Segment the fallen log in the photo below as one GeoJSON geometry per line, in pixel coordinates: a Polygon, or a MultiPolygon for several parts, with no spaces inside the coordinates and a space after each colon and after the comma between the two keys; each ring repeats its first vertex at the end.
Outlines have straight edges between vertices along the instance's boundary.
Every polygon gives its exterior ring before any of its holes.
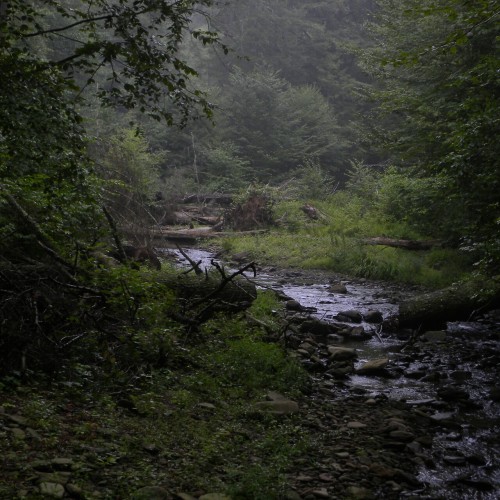
{"type": "Polygon", "coordinates": [[[433,248],[442,246],[442,241],[438,240],[414,240],[396,239],[385,237],[375,237],[371,238],[362,239],[362,243],[369,245],[377,245],[408,249],[409,250],[427,250],[433,248]]]}
{"type": "Polygon", "coordinates": [[[493,281],[486,282],[482,281],[472,281],[456,284],[447,288],[417,296],[404,301],[399,305],[399,326],[423,330],[444,328],[448,321],[470,320],[476,313],[482,312],[500,306],[500,283],[493,281]]]}

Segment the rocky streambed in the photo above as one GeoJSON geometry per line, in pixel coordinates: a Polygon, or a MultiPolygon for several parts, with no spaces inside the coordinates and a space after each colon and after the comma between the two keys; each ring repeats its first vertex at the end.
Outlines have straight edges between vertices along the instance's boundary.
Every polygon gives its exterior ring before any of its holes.
{"type": "MultiPolygon", "coordinates": [[[[317,431],[318,440],[317,453],[296,463],[296,472],[288,478],[300,498],[388,498],[497,499],[500,493],[499,451],[500,405],[499,357],[500,335],[500,312],[485,313],[472,322],[447,324],[447,330],[426,332],[401,331],[390,327],[390,318],[397,314],[399,301],[411,294],[419,293],[419,289],[359,280],[350,280],[327,273],[284,271],[269,268],[261,270],[257,279],[259,286],[275,289],[287,302],[287,326],[285,340],[291,355],[297,357],[311,374],[314,382],[308,402],[301,407],[305,424],[317,431]]],[[[214,255],[191,249],[190,258],[208,266],[214,255]]]]}

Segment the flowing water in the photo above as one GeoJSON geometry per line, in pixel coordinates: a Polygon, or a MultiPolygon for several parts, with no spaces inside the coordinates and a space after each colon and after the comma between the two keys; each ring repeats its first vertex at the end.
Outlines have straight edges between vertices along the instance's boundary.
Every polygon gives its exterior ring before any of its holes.
{"type": "MultiPolygon", "coordinates": [[[[419,478],[427,487],[421,498],[438,498],[454,500],[458,498],[491,500],[500,498],[500,402],[499,357],[500,347],[500,314],[474,322],[449,323],[445,334],[411,348],[407,346],[408,332],[374,335],[368,340],[342,344],[358,351],[358,366],[371,359],[389,357],[392,376],[388,378],[369,376],[351,375],[348,382],[348,387],[366,391],[367,395],[406,401],[410,405],[432,411],[438,429],[434,437],[431,461],[421,468],[419,478]],[[496,390],[496,396],[490,396],[496,390]]],[[[398,314],[398,300],[416,291],[394,285],[377,283],[362,280],[346,280],[342,282],[347,288],[347,293],[331,293],[330,284],[305,280],[302,272],[291,272],[281,275],[269,271],[258,274],[255,282],[262,287],[278,290],[307,308],[319,319],[332,320],[342,311],[355,310],[363,314],[370,310],[379,310],[384,318],[398,314]]],[[[203,268],[210,268],[215,255],[199,249],[188,249],[187,254],[203,268]]],[[[190,266],[177,250],[164,250],[176,258],[181,266],[190,266]]],[[[362,322],[366,331],[373,331],[376,326],[362,322]]]]}

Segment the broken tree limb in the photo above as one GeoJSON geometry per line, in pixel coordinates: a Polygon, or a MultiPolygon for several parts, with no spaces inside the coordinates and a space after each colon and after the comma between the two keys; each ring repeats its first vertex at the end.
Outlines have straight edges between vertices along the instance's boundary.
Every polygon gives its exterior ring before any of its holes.
{"type": "Polygon", "coordinates": [[[446,322],[451,321],[469,320],[475,313],[484,311],[496,307],[500,304],[500,283],[492,280],[487,282],[483,281],[472,281],[456,284],[444,289],[416,296],[402,302],[399,308],[399,326],[417,329],[424,329],[442,328],[446,326],[446,322]]]}
{"type": "Polygon", "coordinates": [[[396,239],[385,237],[375,237],[371,238],[368,238],[361,240],[363,244],[372,245],[377,245],[408,249],[409,250],[427,250],[433,248],[442,246],[442,241],[438,240],[414,240],[396,239]]]}

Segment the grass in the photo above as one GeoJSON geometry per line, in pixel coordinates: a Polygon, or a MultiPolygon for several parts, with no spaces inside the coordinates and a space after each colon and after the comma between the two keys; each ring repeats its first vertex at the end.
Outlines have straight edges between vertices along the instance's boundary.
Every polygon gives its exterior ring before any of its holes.
{"type": "Polygon", "coordinates": [[[306,269],[321,269],[364,278],[387,280],[436,288],[445,287],[468,276],[471,271],[471,265],[467,256],[455,249],[439,248],[423,251],[414,251],[384,246],[370,246],[362,243],[361,239],[378,236],[385,236],[397,239],[430,239],[402,223],[396,223],[385,219],[376,213],[364,211],[362,205],[355,202],[336,205],[331,202],[316,202],[312,203],[323,213],[323,218],[317,221],[311,221],[301,214],[299,202],[286,202],[277,207],[277,215],[283,223],[281,227],[272,229],[267,233],[241,237],[225,238],[218,243],[227,254],[247,252],[259,263],[306,269]]]}

